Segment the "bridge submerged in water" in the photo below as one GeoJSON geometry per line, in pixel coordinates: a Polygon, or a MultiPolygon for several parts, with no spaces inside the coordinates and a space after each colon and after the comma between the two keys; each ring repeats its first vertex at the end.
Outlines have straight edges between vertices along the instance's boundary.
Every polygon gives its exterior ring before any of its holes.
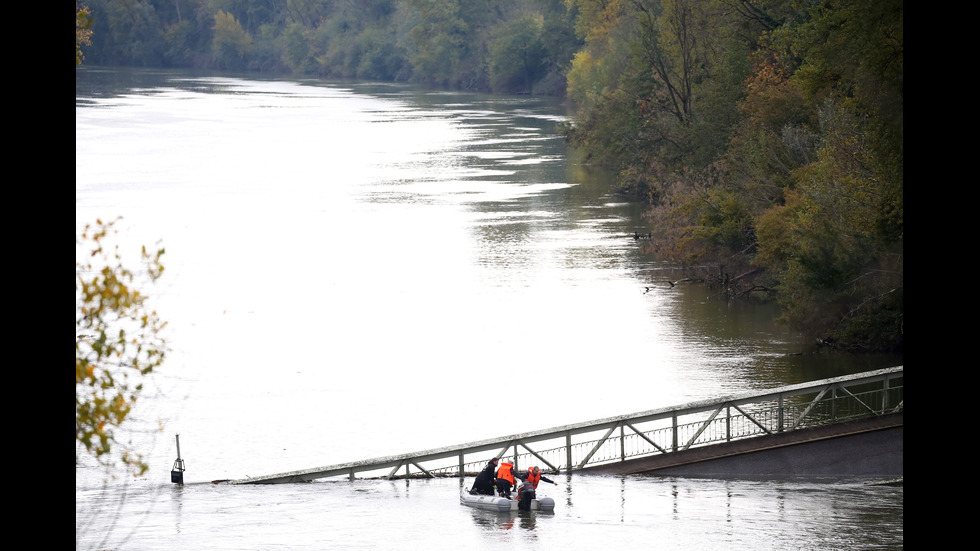
{"type": "MultiPolygon", "coordinates": [[[[582,472],[686,474],[766,474],[776,464],[791,464],[791,468],[815,475],[834,474],[816,466],[815,454],[844,453],[849,461],[860,463],[863,457],[878,454],[884,448],[891,456],[889,469],[901,468],[903,412],[903,366],[889,368],[730,396],[435,449],[226,482],[236,484],[272,484],[306,482],[330,477],[363,478],[473,477],[491,458],[508,456],[519,470],[535,464],[547,473],[582,472]],[[863,444],[853,447],[840,439],[862,438],[863,444]],[[742,467],[732,467],[733,460],[742,467]]],[[[839,459],[821,460],[822,465],[838,463],[839,459]]]]}

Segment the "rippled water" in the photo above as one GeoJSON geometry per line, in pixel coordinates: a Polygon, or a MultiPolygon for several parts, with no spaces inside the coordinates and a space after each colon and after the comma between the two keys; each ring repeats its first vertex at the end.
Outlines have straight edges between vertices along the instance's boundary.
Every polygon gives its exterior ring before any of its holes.
{"type": "MultiPolygon", "coordinates": [[[[100,531],[87,529],[78,542],[81,547],[124,549],[493,549],[510,545],[539,550],[566,549],[755,549],[778,550],[827,549],[901,549],[903,545],[903,488],[857,480],[742,480],[560,475],[558,487],[541,487],[541,493],[557,499],[554,513],[535,512],[491,513],[458,504],[459,481],[449,479],[398,481],[367,480],[271,486],[234,486],[203,484],[183,486],[135,485],[121,512],[105,511],[120,518],[107,542],[99,542],[100,531]]],[[[75,499],[98,505],[101,490],[81,491],[75,499]]],[[[95,518],[97,526],[106,516],[95,518]]]]}
{"type": "Polygon", "coordinates": [[[792,549],[902,547],[902,488],[854,481],[749,481],[572,476],[554,490],[560,506],[553,515],[495,517],[457,504],[458,481],[326,481],[303,485],[244,487],[212,485],[211,480],[263,475],[438,447],[672,405],[709,397],[901,364],[901,358],[796,355],[807,347],[797,336],[773,325],[771,308],[719,301],[701,286],[669,286],[677,272],[642,255],[633,234],[649,232],[637,208],[609,194],[608,180],[569,158],[554,126],[565,114],[554,100],[441,92],[394,85],[273,80],[181,73],[86,68],[76,72],[76,225],[121,216],[121,246],[165,245],[167,273],[152,299],[169,326],[172,353],[153,379],[127,432],[151,463],[147,478],[103,486],[101,471],[76,467],[76,539],[78,548],[325,549],[482,549],[513,543],[532,549],[605,547],[750,548],[792,549]],[[168,484],[177,433],[187,465],[184,488],[168,484]]]}

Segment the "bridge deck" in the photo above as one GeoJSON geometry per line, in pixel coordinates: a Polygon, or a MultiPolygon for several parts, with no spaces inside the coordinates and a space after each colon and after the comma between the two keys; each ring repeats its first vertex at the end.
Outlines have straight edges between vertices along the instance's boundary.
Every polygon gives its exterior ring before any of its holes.
{"type": "Polygon", "coordinates": [[[651,456],[582,468],[583,472],[610,474],[637,474],[699,476],[753,476],[757,475],[778,476],[868,476],[903,477],[903,413],[894,413],[881,416],[723,443],[665,454],[651,456]]]}

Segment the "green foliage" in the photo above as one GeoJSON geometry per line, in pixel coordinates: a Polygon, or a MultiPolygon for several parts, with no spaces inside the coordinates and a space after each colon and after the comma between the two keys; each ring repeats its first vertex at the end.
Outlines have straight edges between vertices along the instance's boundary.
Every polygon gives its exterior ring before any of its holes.
{"type": "Polygon", "coordinates": [[[574,19],[562,0],[375,0],[182,0],[178,3],[164,0],[91,0],[94,42],[86,52],[93,64],[167,66],[286,72],[315,76],[419,82],[468,89],[564,94],[564,72],[579,44],[572,30],[574,19]]]}
{"type": "Polygon", "coordinates": [[[461,0],[410,0],[409,5],[419,13],[419,24],[412,28],[410,35],[416,51],[410,62],[416,75],[425,75],[425,82],[442,86],[465,87],[467,78],[472,72],[473,66],[480,63],[472,58],[472,44],[466,40],[473,30],[463,16],[462,4],[461,0]]]}
{"type": "Polygon", "coordinates": [[[505,22],[498,26],[489,45],[489,60],[491,85],[494,90],[500,92],[519,91],[530,92],[534,82],[538,80],[545,69],[545,51],[543,39],[544,17],[537,13],[529,13],[505,22]]]}
{"type": "Polygon", "coordinates": [[[737,102],[743,95],[742,78],[746,69],[745,47],[732,43],[724,29],[727,24],[720,9],[712,1],[682,2],[639,1],[601,2],[576,0],[580,16],[578,30],[585,38],[585,47],[576,54],[568,75],[569,95],[580,109],[576,124],[566,133],[571,143],[597,153],[595,160],[621,172],[624,193],[656,203],[666,202],[665,191],[676,178],[706,170],[725,149],[731,128],[739,121],[737,102]]]}
{"type": "Polygon", "coordinates": [[[690,218],[689,226],[692,231],[675,244],[681,250],[688,251],[690,263],[727,257],[733,252],[743,251],[755,243],[754,226],[750,211],[742,195],[715,186],[707,189],[695,199],[683,203],[678,210],[678,214],[687,214],[690,218]]]}
{"type": "Polygon", "coordinates": [[[232,14],[219,10],[214,16],[212,44],[212,51],[214,60],[220,68],[239,69],[244,68],[246,56],[252,51],[252,37],[241,25],[232,14]]]}
{"type": "Polygon", "coordinates": [[[129,65],[157,66],[163,64],[165,45],[163,38],[164,26],[159,19],[154,1],[148,0],[134,0],[126,2],[115,2],[107,0],[92,3],[93,11],[94,25],[102,25],[100,30],[94,33],[106,53],[112,58],[114,63],[129,65]]]}
{"type": "Polygon", "coordinates": [[[402,80],[407,63],[403,49],[397,42],[395,35],[380,27],[374,27],[365,30],[358,35],[357,40],[360,54],[354,72],[357,78],[376,80],[402,80]]]}
{"type": "MultiPolygon", "coordinates": [[[[79,447],[102,463],[108,465],[119,444],[115,431],[129,416],[143,388],[143,379],[163,363],[166,353],[166,343],[161,334],[166,324],[146,304],[146,296],[137,289],[137,274],[124,267],[117,247],[112,253],[105,248],[114,231],[112,222],[105,224],[98,220],[94,226],[88,225],[75,241],[80,253],[90,260],[76,262],[76,460],[79,447]]],[[[149,253],[144,246],[142,256],[148,280],[154,283],[164,271],[161,261],[164,249],[149,253]]],[[[135,475],[142,474],[148,468],[140,455],[123,447],[120,460],[135,475]]]]}
{"type": "Polygon", "coordinates": [[[577,12],[576,34],[585,43],[574,55],[567,75],[569,96],[580,109],[583,117],[602,116],[604,99],[619,87],[620,77],[634,76],[636,67],[631,58],[630,46],[635,26],[635,20],[627,16],[621,2],[617,1],[601,2],[590,0],[569,0],[577,12]]]}
{"type": "Polygon", "coordinates": [[[574,24],[576,13],[574,9],[567,9],[563,0],[539,0],[540,9],[543,19],[541,37],[544,54],[545,73],[535,87],[535,91],[550,95],[564,95],[567,87],[565,76],[571,65],[571,61],[574,54],[582,44],[575,35],[574,24]]]}
{"type": "Polygon", "coordinates": [[[316,64],[310,42],[309,37],[310,31],[305,27],[298,23],[293,23],[287,27],[282,36],[283,52],[283,60],[286,65],[292,72],[302,74],[311,72],[314,68],[316,64]]]}
{"type": "Polygon", "coordinates": [[[577,32],[585,41],[567,74],[569,95],[578,105],[578,117],[565,130],[568,141],[619,172],[624,193],[652,202],[649,217],[657,235],[648,246],[659,255],[682,262],[716,262],[730,268],[751,267],[778,290],[786,321],[849,346],[900,347],[903,243],[903,39],[901,2],[758,0],[737,3],[724,0],[569,0],[578,10],[577,32]]]}
{"type": "MultiPolygon", "coordinates": [[[[821,113],[822,145],[815,161],[793,171],[794,188],[787,192],[786,205],[770,209],[759,216],[759,264],[780,274],[781,299],[787,320],[797,325],[825,332],[845,331],[854,338],[855,319],[891,321],[892,327],[878,327],[877,331],[897,335],[901,334],[901,315],[882,317],[875,307],[894,309],[894,297],[901,296],[903,281],[903,246],[901,235],[881,229],[890,227],[896,206],[888,185],[882,185],[888,175],[880,171],[871,147],[866,117],[848,101],[838,103],[828,100],[821,113]]],[[[852,343],[868,347],[882,347],[882,343],[852,343]]]]}
{"type": "Polygon", "coordinates": [[[192,64],[197,46],[194,34],[196,29],[190,22],[185,21],[169,25],[164,32],[164,40],[166,44],[166,48],[164,56],[168,63],[179,65],[192,64]]]}

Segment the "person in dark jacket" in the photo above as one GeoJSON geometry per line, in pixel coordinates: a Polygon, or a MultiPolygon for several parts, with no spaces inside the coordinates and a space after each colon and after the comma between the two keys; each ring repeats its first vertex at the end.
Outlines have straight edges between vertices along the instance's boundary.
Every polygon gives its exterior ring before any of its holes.
{"type": "Polygon", "coordinates": [[[494,490],[495,474],[498,462],[498,458],[494,458],[489,461],[482,471],[478,474],[470,491],[471,494],[488,495],[494,495],[494,490]]]}

